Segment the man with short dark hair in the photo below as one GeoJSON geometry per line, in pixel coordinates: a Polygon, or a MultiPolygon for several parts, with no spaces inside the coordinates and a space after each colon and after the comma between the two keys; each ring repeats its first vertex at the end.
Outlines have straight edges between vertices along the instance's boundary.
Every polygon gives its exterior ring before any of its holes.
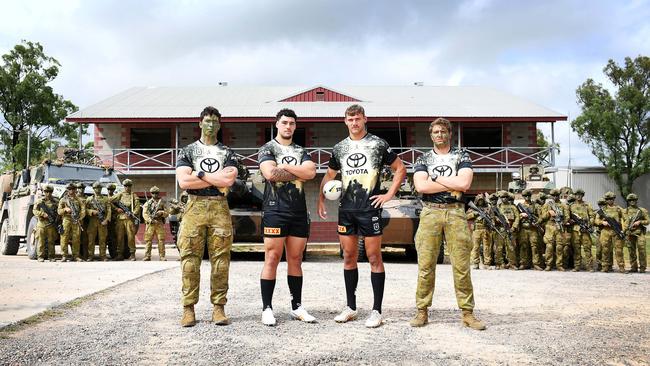
{"type": "Polygon", "coordinates": [[[189,198],[183,215],[178,242],[182,272],[182,304],[184,308],[181,325],[185,327],[195,326],[196,322],[194,308],[199,299],[200,269],[206,239],[211,268],[211,293],[210,300],[213,305],[212,320],[216,325],[228,325],[230,321],[225,313],[224,306],[227,302],[228,280],[233,233],[231,217],[226,197],[229,189],[234,183],[238,173],[237,164],[234,154],[229,148],[217,141],[221,115],[215,107],[206,107],[200,114],[201,139],[183,148],[178,157],[176,172],[176,177],[180,188],[188,190],[189,198]]]}
{"type": "Polygon", "coordinates": [[[258,153],[258,158],[261,173],[266,180],[265,184],[262,225],[263,229],[265,253],[265,261],[260,280],[261,291],[263,306],[262,323],[271,326],[277,324],[272,309],[272,298],[275,285],[277,268],[284,249],[286,248],[287,270],[287,280],[291,297],[291,318],[311,323],[316,319],[308,313],[301,304],[303,276],[301,267],[303,254],[309,234],[310,222],[305,200],[304,183],[316,176],[316,167],[305,149],[292,141],[296,127],[297,117],[294,111],[289,109],[282,109],[277,113],[275,126],[277,130],[276,137],[261,147],[258,153]]]}
{"type": "Polygon", "coordinates": [[[327,182],[336,178],[337,172],[341,171],[342,183],[342,194],[339,205],[338,232],[344,258],[344,276],[346,291],[347,305],[339,315],[335,317],[335,321],[343,323],[357,318],[356,302],[356,289],[358,281],[358,245],[359,235],[364,237],[366,253],[371,269],[371,280],[374,297],[373,309],[370,316],[365,323],[366,327],[374,328],[382,324],[381,306],[383,299],[385,276],[381,253],[382,227],[381,212],[383,205],[395,195],[406,175],[406,171],[402,162],[390,148],[386,141],[367,132],[366,128],[367,118],[361,105],[352,105],[345,111],[345,123],[348,129],[349,136],[334,146],[328,169],[324,176],[319,190],[318,207],[319,216],[323,219],[327,218],[323,188],[327,182]],[[388,164],[394,173],[391,185],[386,194],[380,194],[380,177],[382,168],[388,164]]]}

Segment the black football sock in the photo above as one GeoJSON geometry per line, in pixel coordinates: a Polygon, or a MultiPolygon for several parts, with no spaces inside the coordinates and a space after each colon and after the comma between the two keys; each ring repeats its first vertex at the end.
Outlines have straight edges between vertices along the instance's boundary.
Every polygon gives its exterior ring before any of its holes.
{"type": "Polygon", "coordinates": [[[385,278],[385,272],[371,272],[371,281],[373,290],[374,300],[373,306],[373,310],[377,310],[380,314],[382,311],[382,306],[384,290],[385,278]]]}
{"type": "Polygon", "coordinates": [[[294,276],[288,275],[287,277],[288,285],[291,296],[291,302],[292,310],[296,310],[301,304],[301,297],[303,278],[302,276],[294,276]]]}
{"type": "Polygon", "coordinates": [[[353,310],[356,310],[356,292],[358,281],[359,276],[357,268],[348,270],[344,269],[344,276],[346,291],[347,302],[347,306],[353,310]]]}
{"type": "Polygon", "coordinates": [[[264,279],[260,279],[261,291],[262,298],[263,304],[263,311],[267,308],[272,308],[272,300],[276,279],[270,280],[264,279]]]}

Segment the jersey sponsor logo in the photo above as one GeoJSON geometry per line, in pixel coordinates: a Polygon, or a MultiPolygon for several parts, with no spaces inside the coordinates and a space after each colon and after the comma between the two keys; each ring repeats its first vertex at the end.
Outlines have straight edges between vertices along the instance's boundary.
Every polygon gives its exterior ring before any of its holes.
{"type": "Polygon", "coordinates": [[[378,222],[375,222],[373,225],[373,229],[375,232],[379,232],[380,228],[380,226],[378,222]]]}
{"type": "Polygon", "coordinates": [[[205,159],[201,160],[199,165],[202,171],[210,173],[213,173],[218,171],[220,167],[220,164],[218,160],[214,158],[203,158],[205,159]]]}
{"type": "Polygon", "coordinates": [[[443,176],[447,177],[452,176],[453,170],[450,166],[446,165],[440,165],[442,166],[438,166],[434,167],[433,171],[439,176],[443,176]]]}
{"type": "Polygon", "coordinates": [[[297,165],[298,163],[297,158],[293,156],[285,156],[281,158],[281,163],[291,165],[297,165]]]}
{"type": "Polygon", "coordinates": [[[348,156],[346,162],[349,167],[353,168],[357,168],[361,167],[365,165],[367,161],[367,157],[364,154],[360,153],[355,153],[348,156]]]}
{"type": "Polygon", "coordinates": [[[375,216],[374,215],[371,219],[371,221],[372,221],[374,222],[379,220],[379,217],[375,216]]]}
{"type": "Polygon", "coordinates": [[[267,235],[280,235],[281,231],[281,229],[279,228],[269,227],[265,227],[264,230],[264,234],[267,235]]]}
{"type": "Polygon", "coordinates": [[[341,225],[340,226],[339,224],[337,229],[339,233],[346,233],[347,231],[346,227],[341,225]]]}

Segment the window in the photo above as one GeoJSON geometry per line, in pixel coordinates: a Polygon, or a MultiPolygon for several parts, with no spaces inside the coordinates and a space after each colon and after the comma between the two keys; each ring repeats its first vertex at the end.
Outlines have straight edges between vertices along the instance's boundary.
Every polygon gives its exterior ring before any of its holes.
{"type": "Polygon", "coordinates": [[[387,141],[390,147],[393,148],[407,147],[407,128],[387,128],[372,126],[367,127],[368,132],[381,138],[387,141]]]}
{"type": "MultiPolygon", "coordinates": [[[[135,149],[159,149],[172,148],[172,128],[132,128],[130,138],[130,148],[135,149]]],[[[144,150],[139,153],[148,153],[144,150]]]]}
{"type": "MultiPolygon", "coordinates": [[[[306,135],[305,128],[297,128],[294,132],[293,138],[293,142],[303,147],[306,147],[306,135]]],[[[265,128],[265,143],[276,137],[277,133],[277,129],[275,127],[271,128],[265,128]]]]}
{"type": "Polygon", "coordinates": [[[478,149],[471,149],[479,152],[486,152],[490,151],[489,147],[493,149],[502,147],[502,130],[500,126],[496,127],[463,127],[462,143],[463,147],[472,148],[480,148],[478,149]],[[487,148],[485,149],[479,149],[481,148],[487,148]]]}

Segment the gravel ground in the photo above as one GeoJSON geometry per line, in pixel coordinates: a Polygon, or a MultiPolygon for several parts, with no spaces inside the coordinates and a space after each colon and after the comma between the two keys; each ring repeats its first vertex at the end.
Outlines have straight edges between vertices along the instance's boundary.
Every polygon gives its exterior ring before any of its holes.
{"type": "Polygon", "coordinates": [[[487,323],[488,330],[480,332],[461,327],[454,297],[450,265],[439,265],[436,291],[428,327],[412,328],[407,324],[413,313],[417,265],[394,260],[386,264],[387,280],[384,308],[385,324],[378,329],[366,329],[363,324],[373,303],[368,264],[361,264],[358,297],[360,320],[342,325],[334,323],[333,318],[345,303],[341,260],[334,256],[317,256],[304,264],[305,280],[303,303],[319,321],[313,325],[288,320],[289,298],[286,282],[286,264],[280,265],[273,306],[279,323],[275,328],[260,324],[261,303],[258,279],[262,264],[258,256],[249,255],[232,262],[229,299],[226,309],[234,323],[222,328],[209,323],[211,309],[208,287],[209,263],[203,262],[201,299],[196,308],[198,324],[191,329],[178,326],[182,310],[180,303],[180,267],[155,273],[96,294],[73,306],[62,306],[53,317],[17,329],[0,331],[0,364],[216,364],[225,365],[290,364],[305,365],[328,364],[365,364],[369,365],[410,364],[546,364],[550,365],[593,364],[650,365],[650,317],[647,310],[650,297],[650,275],[520,271],[473,271],[478,317],[487,323]]]}

